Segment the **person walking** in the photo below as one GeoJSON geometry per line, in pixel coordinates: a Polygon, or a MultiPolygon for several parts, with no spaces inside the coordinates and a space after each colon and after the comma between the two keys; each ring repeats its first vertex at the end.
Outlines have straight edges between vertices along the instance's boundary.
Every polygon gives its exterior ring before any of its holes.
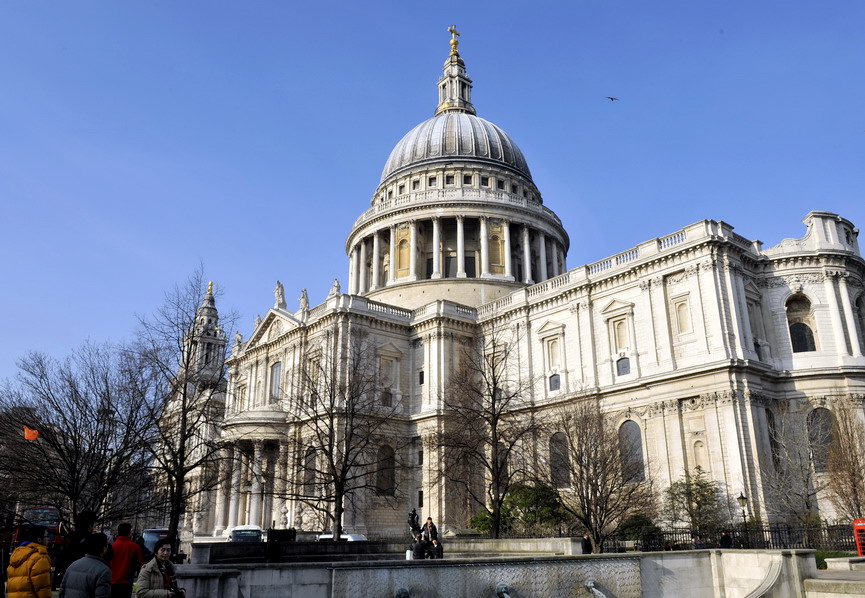
{"type": "Polygon", "coordinates": [[[118,534],[112,546],[112,554],[110,565],[112,571],[111,586],[111,598],[130,598],[132,594],[132,585],[137,576],[140,569],[143,565],[143,557],[141,549],[131,538],[131,524],[122,522],[118,527],[118,534]]]}
{"type": "Polygon", "coordinates": [[[154,558],[142,567],[137,582],[137,598],[185,598],[185,590],[178,588],[177,583],[174,564],[170,562],[173,541],[169,538],[163,538],[156,542],[154,553],[154,558]]]}
{"type": "Polygon", "coordinates": [[[51,563],[45,543],[46,528],[41,526],[21,526],[19,530],[18,537],[24,541],[14,550],[9,560],[6,589],[8,598],[52,598],[51,579],[51,563]]]}
{"type": "Polygon", "coordinates": [[[581,541],[582,547],[582,554],[591,554],[593,551],[593,545],[588,532],[585,532],[581,541]]]}
{"type": "Polygon", "coordinates": [[[75,561],[67,568],[60,585],[59,598],[111,598],[111,569],[103,557],[108,549],[108,539],[104,533],[92,533],[84,540],[82,547],[85,553],[83,557],[75,561]]]}

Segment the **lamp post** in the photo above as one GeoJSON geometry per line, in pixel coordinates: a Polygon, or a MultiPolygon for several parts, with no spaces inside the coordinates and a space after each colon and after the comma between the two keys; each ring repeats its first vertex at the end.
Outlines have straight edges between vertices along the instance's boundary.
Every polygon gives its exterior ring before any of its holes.
{"type": "Polygon", "coordinates": [[[740,492],[740,496],[736,499],[739,505],[742,510],[743,524],[743,533],[745,536],[745,545],[747,548],[749,544],[747,534],[747,530],[746,509],[748,502],[748,498],[744,494],[740,492]]]}

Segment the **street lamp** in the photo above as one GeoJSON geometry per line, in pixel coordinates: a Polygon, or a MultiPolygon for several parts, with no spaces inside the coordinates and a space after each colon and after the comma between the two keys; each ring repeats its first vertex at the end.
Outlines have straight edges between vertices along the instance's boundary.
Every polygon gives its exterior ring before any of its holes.
{"type": "Polygon", "coordinates": [[[742,510],[743,524],[743,532],[746,536],[745,541],[746,548],[748,546],[747,529],[746,510],[748,499],[744,494],[740,492],[740,496],[736,499],[739,505],[742,510]]]}

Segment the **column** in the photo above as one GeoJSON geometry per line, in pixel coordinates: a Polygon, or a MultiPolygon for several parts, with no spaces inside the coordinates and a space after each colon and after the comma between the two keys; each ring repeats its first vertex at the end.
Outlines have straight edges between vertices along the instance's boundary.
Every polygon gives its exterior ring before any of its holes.
{"type": "Polygon", "coordinates": [[[354,248],[349,251],[349,273],[348,288],[347,290],[349,294],[356,294],[356,282],[357,278],[356,274],[357,260],[354,248]]]}
{"type": "Polygon", "coordinates": [[[465,265],[464,227],[464,217],[458,214],[457,219],[457,278],[466,278],[465,265]]]}
{"type": "Polygon", "coordinates": [[[529,284],[533,284],[531,273],[532,270],[531,265],[531,257],[530,234],[528,226],[524,225],[522,229],[523,262],[523,282],[529,284]]]}
{"type": "Polygon", "coordinates": [[[229,467],[231,472],[231,484],[229,490],[229,510],[227,528],[233,528],[238,524],[239,502],[240,496],[241,474],[241,453],[238,447],[232,451],[232,458],[229,463],[229,467]]]}
{"type": "Polygon", "coordinates": [[[546,241],[544,233],[539,231],[538,233],[539,251],[539,278],[538,282],[546,281],[548,277],[546,262],[546,241]]]}
{"type": "Polygon", "coordinates": [[[835,292],[834,277],[835,273],[828,272],[824,274],[824,285],[829,305],[833,331],[836,341],[836,347],[839,355],[844,355],[848,354],[845,337],[843,331],[843,327],[840,310],[835,292]]]}
{"type": "Polygon", "coordinates": [[[365,293],[368,289],[367,285],[368,281],[367,250],[365,239],[361,239],[360,243],[359,258],[360,263],[359,266],[359,276],[358,293],[361,294],[365,293]]]}
{"type": "Polygon", "coordinates": [[[480,216],[480,237],[481,245],[480,249],[481,267],[481,277],[490,277],[489,266],[489,248],[488,235],[487,218],[484,216],[480,216]]]}
{"type": "Polygon", "coordinates": [[[417,279],[417,220],[412,220],[410,224],[410,265],[409,267],[410,271],[408,279],[413,281],[417,279]]]}
{"type": "Polygon", "coordinates": [[[252,525],[261,525],[260,519],[261,517],[262,482],[261,478],[262,472],[261,464],[263,440],[255,440],[253,456],[250,463],[251,479],[250,504],[249,511],[249,519],[248,523],[252,525]]]}
{"type": "Polygon", "coordinates": [[[861,357],[862,353],[860,345],[860,341],[853,312],[846,280],[846,273],[841,273],[839,277],[840,293],[846,322],[849,333],[854,357],[861,357]]]}
{"type": "Polygon", "coordinates": [[[396,225],[391,225],[390,228],[389,253],[389,263],[388,280],[387,284],[393,284],[395,280],[396,260],[396,246],[395,242],[396,236],[396,225]]]}
{"type": "Polygon", "coordinates": [[[550,243],[551,253],[552,277],[558,276],[560,273],[558,266],[558,251],[557,244],[555,238],[550,243]]]}
{"type": "Polygon", "coordinates": [[[747,299],[745,290],[743,277],[736,277],[735,281],[736,283],[738,299],[743,307],[743,315],[742,319],[744,338],[744,355],[752,354],[756,359],[756,353],[754,347],[754,338],[752,329],[750,323],[750,319],[748,311],[747,299]]]}
{"type": "Polygon", "coordinates": [[[730,308],[730,315],[732,323],[734,341],[731,347],[731,357],[736,358],[744,357],[744,331],[738,299],[737,287],[733,278],[736,266],[726,261],[724,267],[724,274],[727,292],[727,298],[730,308]]]}
{"type": "Polygon", "coordinates": [[[512,280],[514,279],[512,271],[511,246],[509,221],[503,220],[502,227],[503,225],[504,247],[504,272],[505,276],[512,280]]]}
{"type": "Polygon", "coordinates": [[[379,231],[376,231],[373,236],[372,274],[372,283],[369,290],[376,290],[380,284],[380,265],[381,261],[380,254],[380,238],[379,231]]]}
{"type": "Polygon", "coordinates": [[[219,472],[216,500],[214,527],[212,531],[213,536],[221,536],[226,526],[226,500],[228,492],[230,492],[229,480],[231,473],[231,465],[233,457],[231,447],[219,452],[220,460],[217,465],[219,472]]]}
{"type": "Polygon", "coordinates": [[[433,247],[433,265],[431,279],[438,279],[442,278],[441,269],[441,222],[439,217],[435,217],[432,219],[433,229],[433,237],[432,241],[433,247]]]}

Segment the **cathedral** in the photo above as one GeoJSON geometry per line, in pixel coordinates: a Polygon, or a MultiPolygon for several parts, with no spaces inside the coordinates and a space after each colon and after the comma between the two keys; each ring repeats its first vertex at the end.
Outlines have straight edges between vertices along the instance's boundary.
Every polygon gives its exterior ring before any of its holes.
{"type": "MultiPolygon", "coordinates": [[[[803,228],[772,248],[742,237],[727,222],[704,220],[642,242],[596,263],[568,265],[569,235],[533,180],[524,153],[502,128],[476,115],[471,86],[455,30],[437,87],[438,103],[433,117],[412,128],[391,151],[368,207],[360,213],[347,237],[348,284],[336,282],[322,304],[310,306],[304,291],[297,309],[289,309],[281,283],[276,285],[274,304],[246,339],[236,336],[227,361],[228,385],[219,436],[229,457],[219,472],[221,484],[198,498],[191,523],[195,535],[221,536],[241,524],[322,532],[325,524],[296,489],[311,483],[304,456],[296,452],[302,422],[314,416],[298,407],[309,392],[309,365],[320,359],[323,343],[335,353],[334,364],[348,364],[352,337],[364,338],[365,356],[378,371],[365,390],[387,414],[386,427],[376,432],[374,453],[399,464],[376,492],[364,487],[343,498],[342,519],[345,531],[375,537],[404,535],[406,511],[415,508],[422,520],[432,516],[441,530],[464,528],[472,512],[442,478],[443,456],[430,441],[445,422],[444,402],[465,338],[481,338],[495,330],[517,330],[520,373],[531,409],[540,414],[579,398],[592,397],[615,422],[620,436],[636,443],[638,464],[662,488],[699,469],[731,498],[747,496],[750,516],[773,519],[769,478],[777,465],[774,432],[794,412],[814,427],[827,424],[836,400],[851,401],[862,419],[865,393],[865,268],[853,223],[838,215],[818,210],[805,215],[803,228]]],[[[826,476],[825,444],[811,446],[815,479],[826,476]]],[[[834,520],[833,505],[821,494],[815,507],[824,520],[834,520]]],[[[553,443],[550,437],[536,439],[536,453],[551,458],[553,443]]]]}

